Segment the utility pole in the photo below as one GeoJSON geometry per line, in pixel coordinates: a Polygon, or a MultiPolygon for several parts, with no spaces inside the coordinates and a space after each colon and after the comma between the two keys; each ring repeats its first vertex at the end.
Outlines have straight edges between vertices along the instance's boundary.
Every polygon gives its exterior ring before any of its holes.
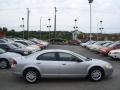
{"type": "Polygon", "coordinates": [[[30,14],[29,8],[27,8],[27,39],[29,39],[29,12],[30,14]]]}
{"type": "Polygon", "coordinates": [[[39,30],[40,40],[41,38],[41,26],[42,16],[40,19],[40,32],[39,30]]]}
{"type": "Polygon", "coordinates": [[[56,14],[57,10],[55,6],[54,9],[55,7],[55,12],[54,23],[54,38],[56,38],[56,14]]]}

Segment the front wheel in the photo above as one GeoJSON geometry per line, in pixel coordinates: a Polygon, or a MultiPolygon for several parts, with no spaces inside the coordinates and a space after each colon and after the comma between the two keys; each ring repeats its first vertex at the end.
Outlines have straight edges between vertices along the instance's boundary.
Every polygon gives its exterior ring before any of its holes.
{"type": "Polygon", "coordinates": [[[24,76],[25,80],[29,83],[35,83],[39,80],[40,76],[38,71],[34,69],[27,69],[26,71],[25,69],[24,76]]]}
{"type": "Polygon", "coordinates": [[[104,74],[102,69],[100,68],[95,68],[91,69],[88,76],[90,80],[95,81],[99,81],[103,78],[104,74]]]}

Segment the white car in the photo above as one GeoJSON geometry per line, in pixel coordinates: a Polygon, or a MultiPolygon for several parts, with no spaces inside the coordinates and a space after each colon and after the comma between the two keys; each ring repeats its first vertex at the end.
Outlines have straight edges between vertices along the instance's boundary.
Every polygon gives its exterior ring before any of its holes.
{"type": "Polygon", "coordinates": [[[17,53],[9,52],[7,52],[2,49],[0,49],[0,68],[5,69],[5,68],[9,68],[10,66],[10,64],[13,59],[11,58],[16,57],[21,57],[21,55],[17,53]]]}
{"type": "Polygon", "coordinates": [[[120,59],[120,49],[116,49],[118,50],[113,50],[108,53],[108,54],[110,57],[120,59]]]}
{"type": "Polygon", "coordinates": [[[24,45],[35,48],[37,52],[38,51],[42,49],[38,46],[34,44],[32,44],[32,42],[25,40],[16,40],[15,42],[24,44],[24,45]]]}
{"type": "Polygon", "coordinates": [[[36,48],[29,46],[25,45],[21,43],[13,42],[15,43],[11,43],[14,45],[22,49],[26,49],[25,50],[30,52],[33,53],[37,51],[36,48]]]}
{"type": "Polygon", "coordinates": [[[94,51],[98,51],[103,45],[107,43],[111,43],[113,41],[98,41],[98,42],[92,45],[91,44],[90,50],[94,51]]]}

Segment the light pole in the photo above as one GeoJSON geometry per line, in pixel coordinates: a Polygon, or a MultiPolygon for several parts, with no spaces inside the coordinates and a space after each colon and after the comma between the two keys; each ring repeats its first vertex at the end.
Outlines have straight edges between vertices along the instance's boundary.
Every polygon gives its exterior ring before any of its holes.
{"type": "Polygon", "coordinates": [[[56,15],[57,9],[58,8],[54,7],[55,8],[55,12],[54,21],[54,38],[56,38],[56,15]]]}
{"type": "Polygon", "coordinates": [[[101,40],[102,38],[102,33],[103,29],[104,29],[102,25],[103,21],[100,21],[101,26],[100,27],[99,29],[101,34],[101,40]]]}
{"type": "MultiPolygon", "coordinates": [[[[75,26],[73,27],[75,30],[76,33],[77,27],[78,29],[77,23],[77,19],[73,20],[75,21],[75,26]]],[[[78,34],[74,33],[73,36],[73,40],[76,40],[77,38],[76,34],[77,35],[78,34]]]]}
{"type": "Polygon", "coordinates": [[[73,20],[75,21],[75,26],[73,27],[76,31],[78,27],[76,23],[77,23],[77,19],[73,20]]]}
{"type": "Polygon", "coordinates": [[[23,24],[23,40],[24,38],[24,18],[22,18],[23,24]]]}
{"type": "Polygon", "coordinates": [[[49,20],[49,25],[47,27],[49,30],[49,43],[50,41],[50,30],[51,26],[50,23],[51,19],[49,17],[48,22],[49,20]]]}
{"type": "Polygon", "coordinates": [[[93,1],[94,0],[87,0],[89,1],[90,9],[90,34],[89,37],[91,42],[91,40],[92,34],[91,36],[92,30],[92,18],[91,9],[91,5],[93,1]]]}
{"type": "Polygon", "coordinates": [[[19,26],[23,29],[23,35],[22,36],[24,40],[24,18],[22,18],[22,25],[19,26]]]}
{"type": "Polygon", "coordinates": [[[41,38],[41,28],[42,16],[40,19],[40,32],[39,30],[40,40],[41,38]]]}

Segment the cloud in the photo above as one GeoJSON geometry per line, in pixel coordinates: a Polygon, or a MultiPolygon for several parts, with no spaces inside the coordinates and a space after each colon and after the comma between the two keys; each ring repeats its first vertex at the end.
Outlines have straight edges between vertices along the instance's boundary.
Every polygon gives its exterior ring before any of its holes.
{"type": "MultiPolygon", "coordinates": [[[[27,12],[26,8],[30,8],[31,13],[30,14],[30,23],[31,29],[39,29],[39,20],[41,16],[42,18],[43,30],[47,30],[46,25],[48,24],[48,20],[46,19],[50,18],[52,19],[51,23],[53,27],[54,21],[54,7],[56,6],[58,11],[57,14],[57,29],[64,30],[73,30],[74,23],[74,19],[77,18],[78,20],[77,25],[81,28],[79,29],[85,32],[89,32],[89,5],[88,0],[0,0],[0,7],[1,5],[0,12],[1,10],[0,16],[0,20],[1,20],[0,24],[1,26],[12,27],[18,27],[17,29],[21,30],[19,27],[19,26],[21,23],[21,18],[24,17],[26,23],[26,16],[27,12]],[[33,27],[34,26],[36,27],[33,27]]],[[[92,4],[92,31],[95,32],[97,27],[96,26],[99,21],[99,20],[103,20],[103,22],[105,29],[104,31],[107,32],[119,32],[120,26],[119,28],[120,19],[119,14],[120,16],[120,1],[118,0],[94,0],[92,4]]]]}

